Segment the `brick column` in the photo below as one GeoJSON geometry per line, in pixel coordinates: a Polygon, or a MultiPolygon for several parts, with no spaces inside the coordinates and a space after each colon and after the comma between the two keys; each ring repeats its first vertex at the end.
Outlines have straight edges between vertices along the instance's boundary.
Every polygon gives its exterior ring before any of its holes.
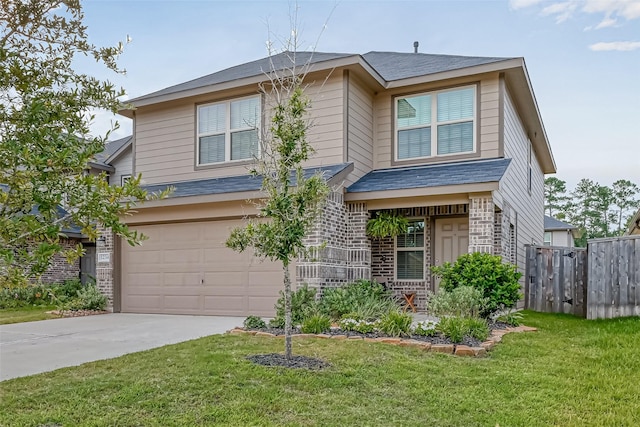
{"type": "Polygon", "coordinates": [[[110,229],[99,227],[100,237],[96,243],[96,284],[100,292],[108,297],[108,309],[113,310],[114,290],[114,258],[115,254],[114,249],[114,235],[110,229]]]}
{"type": "Polygon", "coordinates": [[[470,197],[469,210],[469,253],[477,252],[494,253],[495,213],[495,206],[491,195],[486,196],[470,197]]]}
{"type": "Polygon", "coordinates": [[[371,241],[366,233],[366,225],[370,217],[366,203],[352,203],[347,206],[348,213],[347,220],[348,220],[347,229],[348,248],[350,252],[348,270],[349,281],[353,281],[362,279],[371,280],[371,241]]]}

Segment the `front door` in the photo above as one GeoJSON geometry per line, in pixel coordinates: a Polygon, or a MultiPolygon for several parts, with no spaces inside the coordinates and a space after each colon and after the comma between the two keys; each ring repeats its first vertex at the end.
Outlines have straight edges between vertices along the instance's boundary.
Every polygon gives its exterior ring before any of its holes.
{"type": "Polygon", "coordinates": [[[95,280],[96,274],[96,246],[84,246],[85,254],[81,257],[80,262],[80,278],[83,285],[95,280]]]}
{"type": "MultiPolygon", "coordinates": [[[[464,217],[455,217],[453,218],[440,218],[435,220],[435,254],[434,265],[439,266],[446,262],[454,263],[459,256],[468,252],[469,238],[469,225],[468,218],[464,217]]],[[[434,278],[434,290],[437,290],[439,285],[439,278],[434,278]]]]}

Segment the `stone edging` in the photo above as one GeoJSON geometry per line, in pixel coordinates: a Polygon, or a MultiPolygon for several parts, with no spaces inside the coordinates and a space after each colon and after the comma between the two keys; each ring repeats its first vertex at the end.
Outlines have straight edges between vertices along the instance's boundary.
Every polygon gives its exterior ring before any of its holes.
{"type": "MultiPolygon", "coordinates": [[[[491,331],[490,337],[478,347],[470,347],[465,345],[451,344],[436,344],[410,339],[395,338],[391,337],[371,338],[355,336],[320,334],[293,334],[292,338],[315,338],[341,340],[361,340],[369,342],[376,342],[406,347],[412,347],[419,348],[426,351],[465,356],[478,357],[485,356],[497,343],[501,342],[503,336],[508,333],[531,332],[537,331],[537,328],[525,326],[519,326],[511,328],[501,329],[491,331]]],[[[260,336],[265,337],[273,337],[284,338],[284,335],[276,335],[271,333],[259,331],[248,331],[236,326],[234,329],[227,331],[227,334],[260,336]]]]}

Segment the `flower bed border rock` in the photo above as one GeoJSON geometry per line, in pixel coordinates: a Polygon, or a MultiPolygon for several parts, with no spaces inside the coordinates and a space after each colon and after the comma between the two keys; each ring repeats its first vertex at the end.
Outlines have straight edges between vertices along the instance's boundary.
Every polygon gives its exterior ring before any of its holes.
{"type": "MultiPolygon", "coordinates": [[[[475,357],[481,357],[486,355],[496,344],[501,342],[503,336],[508,333],[535,332],[537,328],[525,326],[520,326],[492,330],[489,338],[478,347],[473,347],[461,344],[434,344],[427,342],[411,339],[388,337],[381,337],[373,338],[354,335],[349,336],[342,334],[331,335],[329,334],[307,334],[299,333],[291,335],[294,338],[314,338],[340,340],[362,340],[368,342],[374,342],[395,345],[403,347],[412,347],[422,349],[423,351],[450,354],[458,356],[475,357]]],[[[227,331],[227,334],[238,335],[248,335],[264,337],[280,338],[284,338],[284,335],[277,335],[269,332],[252,330],[246,330],[240,327],[227,331]]]]}
{"type": "Polygon", "coordinates": [[[85,316],[105,314],[109,314],[110,312],[106,310],[73,310],[75,311],[67,310],[52,310],[45,313],[50,314],[63,318],[74,317],[81,317],[85,316]]]}

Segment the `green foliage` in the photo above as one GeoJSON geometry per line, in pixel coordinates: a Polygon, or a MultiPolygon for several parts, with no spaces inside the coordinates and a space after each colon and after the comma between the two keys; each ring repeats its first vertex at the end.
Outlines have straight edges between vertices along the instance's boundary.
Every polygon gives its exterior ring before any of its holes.
{"type": "Polygon", "coordinates": [[[249,329],[264,329],[266,328],[266,324],[263,319],[257,316],[249,316],[243,321],[244,328],[249,329]]]}
{"type": "Polygon", "coordinates": [[[465,318],[453,316],[445,317],[440,319],[437,329],[443,335],[448,338],[454,343],[461,343],[468,331],[467,324],[467,319],[465,318]]]}
{"type": "Polygon", "coordinates": [[[450,291],[462,286],[470,286],[480,290],[486,300],[481,315],[485,318],[500,310],[513,307],[521,297],[519,279],[521,275],[514,265],[503,263],[501,257],[485,253],[476,253],[461,255],[455,263],[446,263],[441,266],[433,266],[430,271],[442,279],[439,285],[445,290],[450,291]]]}
{"type": "Polygon", "coordinates": [[[132,244],[143,238],[120,221],[137,203],[148,198],[146,191],[139,187],[140,177],[131,180],[122,187],[109,185],[105,174],[86,173],[89,163],[103,150],[107,136],[91,136],[90,125],[95,116],[89,112],[99,110],[114,112],[122,108],[121,97],[126,93],[112,84],[74,70],[78,58],[91,57],[112,73],[120,73],[116,60],[123,49],[122,43],[115,47],[98,47],[89,43],[81,4],[78,0],[64,1],[1,1],[0,51],[0,185],[0,276],[38,277],[47,269],[53,256],[59,253],[71,261],[82,255],[82,247],[64,248],[62,242],[65,237],[62,230],[75,226],[92,240],[98,238],[97,223],[109,228],[132,244]]]}
{"type": "Polygon", "coordinates": [[[63,310],[75,311],[82,310],[103,310],[106,308],[108,301],[107,297],[100,293],[96,285],[94,284],[87,284],[76,292],[76,296],[67,300],[67,301],[61,304],[60,308],[63,310]]]}
{"type": "Polygon", "coordinates": [[[360,280],[340,287],[325,289],[320,302],[320,310],[335,320],[342,318],[345,314],[356,313],[359,318],[367,320],[373,320],[397,306],[381,284],[366,280],[360,280]]]}
{"type": "Polygon", "coordinates": [[[520,312],[513,310],[509,310],[508,312],[501,315],[496,318],[496,320],[513,326],[521,326],[523,317],[520,312]]]}
{"type": "Polygon", "coordinates": [[[466,321],[467,330],[466,334],[480,341],[486,341],[490,333],[490,330],[486,320],[479,318],[467,318],[466,321]]]}
{"type": "Polygon", "coordinates": [[[401,312],[397,310],[393,311],[390,311],[382,316],[379,320],[377,326],[380,331],[385,334],[394,337],[406,336],[410,334],[411,326],[413,320],[410,314],[401,312]]]}
{"type": "MultiPolygon", "coordinates": [[[[304,319],[316,310],[317,306],[315,299],[316,293],[315,289],[309,288],[307,284],[304,284],[295,291],[291,293],[291,317],[293,325],[298,325],[302,323],[304,319]]],[[[277,301],[275,306],[276,310],[276,316],[274,320],[274,324],[283,325],[278,327],[284,327],[285,312],[284,293],[280,290],[280,297],[277,301]]]]}
{"type": "Polygon", "coordinates": [[[272,319],[271,319],[268,324],[270,328],[280,329],[284,329],[285,325],[285,318],[283,317],[276,317],[272,319]]]}
{"type": "Polygon", "coordinates": [[[438,316],[478,317],[483,310],[488,300],[483,297],[483,292],[479,289],[474,288],[470,286],[460,286],[448,292],[444,287],[440,288],[438,292],[430,297],[428,303],[428,309],[433,315],[438,316]]]}
{"type": "Polygon", "coordinates": [[[431,337],[437,335],[438,331],[437,327],[438,323],[433,321],[427,320],[419,322],[414,326],[413,332],[415,335],[431,337]]]}
{"type": "Polygon", "coordinates": [[[361,319],[357,319],[357,313],[355,316],[352,312],[351,314],[345,315],[345,317],[339,321],[339,326],[342,330],[346,331],[350,331],[357,332],[362,334],[366,334],[374,332],[377,328],[377,321],[370,321],[361,319]]]}
{"type": "Polygon", "coordinates": [[[38,305],[49,305],[53,302],[49,287],[42,285],[25,285],[27,286],[4,287],[0,288],[0,309],[17,308],[38,305]]]}
{"type": "Polygon", "coordinates": [[[317,334],[323,333],[329,331],[331,326],[331,319],[327,316],[320,313],[316,313],[306,318],[303,322],[300,330],[304,333],[317,334]]]}
{"type": "Polygon", "coordinates": [[[376,216],[368,221],[366,227],[366,232],[370,237],[378,239],[389,237],[394,237],[406,233],[409,224],[406,218],[396,213],[384,211],[378,213],[376,216]]]}
{"type": "Polygon", "coordinates": [[[462,342],[465,336],[469,336],[481,341],[485,341],[489,335],[490,331],[486,319],[452,316],[446,316],[441,318],[437,326],[437,330],[454,343],[458,343],[462,342]]]}

